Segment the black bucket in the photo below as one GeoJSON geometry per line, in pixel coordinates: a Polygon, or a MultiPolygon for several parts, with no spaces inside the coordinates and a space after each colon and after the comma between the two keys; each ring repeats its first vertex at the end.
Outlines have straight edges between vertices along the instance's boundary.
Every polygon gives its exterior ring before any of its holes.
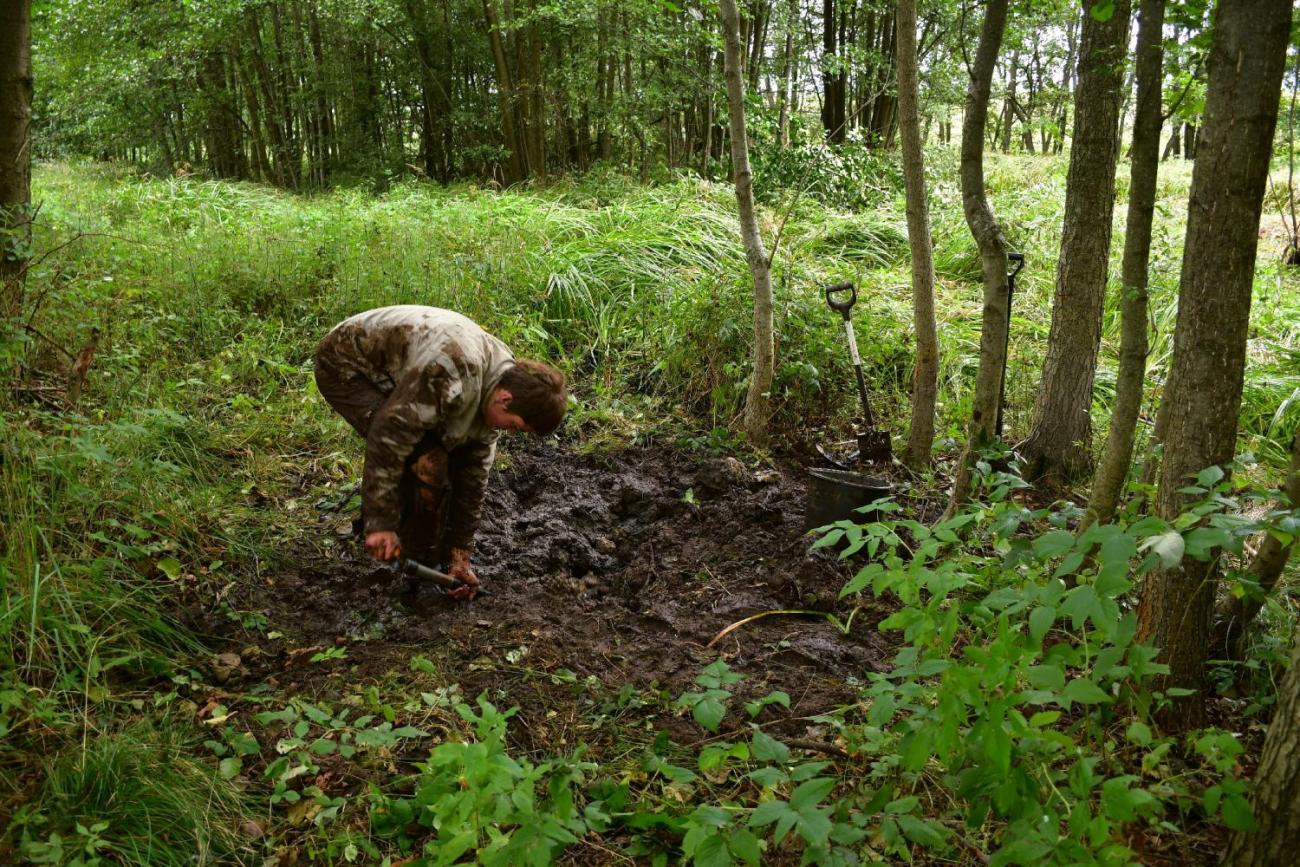
{"type": "Polygon", "coordinates": [[[807,485],[805,528],[809,530],[844,519],[850,519],[861,522],[873,520],[873,513],[859,513],[854,511],[894,492],[891,483],[883,479],[852,472],[818,467],[809,469],[807,485]]]}

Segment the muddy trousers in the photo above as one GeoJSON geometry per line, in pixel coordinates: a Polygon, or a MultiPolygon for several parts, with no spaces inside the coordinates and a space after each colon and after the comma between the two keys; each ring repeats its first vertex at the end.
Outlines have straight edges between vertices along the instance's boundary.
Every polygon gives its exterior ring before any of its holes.
{"type": "MultiPolygon", "coordinates": [[[[399,490],[401,513],[398,534],[403,554],[429,564],[446,563],[448,552],[444,549],[443,538],[451,496],[448,453],[434,433],[427,433],[407,459],[399,490]]],[[[326,352],[319,352],[316,357],[315,380],[322,397],[364,439],[368,434],[371,418],[389,397],[389,393],[361,375],[342,373],[326,352]]]]}

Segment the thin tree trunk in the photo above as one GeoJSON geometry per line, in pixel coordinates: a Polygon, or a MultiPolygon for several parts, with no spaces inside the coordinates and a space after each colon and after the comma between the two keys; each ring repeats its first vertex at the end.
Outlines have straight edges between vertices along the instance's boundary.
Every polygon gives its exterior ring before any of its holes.
{"type": "Polygon", "coordinates": [[[432,26],[423,3],[418,0],[405,0],[403,7],[412,30],[412,36],[420,74],[421,102],[421,148],[426,176],[444,183],[450,180],[444,130],[450,110],[446,76],[443,72],[447,55],[435,46],[432,26]]]}
{"type": "Polygon", "coordinates": [[[738,19],[735,0],[720,0],[724,36],[724,66],[727,89],[734,179],[742,237],[754,286],[754,326],[753,371],[746,401],[744,426],[751,441],[759,445],[767,442],[770,411],[770,392],[774,371],[773,297],[769,264],[757,221],[747,144],[738,19]]]}
{"type": "Polygon", "coordinates": [[[1057,129],[1052,153],[1061,154],[1068,126],[1069,107],[1077,75],[1077,67],[1079,17],[1077,13],[1071,20],[1066,30],[1067,52],[1064,68],[1063,93],[1057,109],[1057,129]]]}
{"type": "Polygon", "coordinates": [[[515,99],[510,70],[507,62],[495,6],[496,0],[483,0],[483,5],[490,46],[493,56],[497,79],[497,90],[504,142],[510,153],[510,165],[507,183],[516,183],[527,179],[526,158],[514,123],[515,99]]]}
{"type": "Polygon", "coordinates": [[[266,148],[261,119],[261,108],[256,84],[249,63],[245,60],[238,64],[237,72],[242,84],[242,88],[247,106],[249,118],[250,145],[252,150],[252,160],[256,179],[266,182],[274,182],[266,148]]]}
{"type": "Polygon", "coordinates": [[[1300,850],[1300,762],[1300,636],[1297,636],[1290,665],[1278,688],[1278,699],[1255,776],[1256,787],[1252,805],[1257,828],[1250,832],[1237,832],[1230,841],[1222,863],[1227,867],[1274,867],[1295,862],[1296,853],[1300,850]]]}
{"type": "Polygon", "coordinates": [[[780,82],[778,130],[781,149],[787,148],[790,143],[790,113],[791,91],[793,86],[794,50],[794,33],[797,22],[798,10],[798,0],[790,0],[787,10],[784,26],[784,47],[780,82]]]}
{"type": "Polygon", "coordinates": [[[1081,63],[1075,102],[1075,119],[1051,329],[1036,402],[1032,430],[1022,448],[1028,460],[1030,476],[1056,483],[1070,482],[1087,474],[1092,464],[1090,415],[1110,252],[1118,139],[1118,111],[1122,100],[1123,60],[1128,44],[1129,0],[1116,0],[1113,13],[1104,23],[1085,11],[1080,53],[1081,63]]]}
{"type": "Polygon", "coordinates": [[[753,39],[746,71],[750,90],[757,90],[759,82],[773,5],[765,0],[756,0],[754,7],[753,39]]]}
{"type": "Polygon", "coordinates": [[[1015,117],[1016,94],[1018,81],[1019,51],[1015,50],[1010,58],[1009,81],[1007,95],[1005,100],[1003,125],[1001,131],[1001,152],[1007,154],[1010,150],[1015,117]]]}
{"type": "Polygon", "coordinates": [[[597,157],[602,161],[609,161],[612,156],[612,140],[611,125],[612,103],[614,90],[615,62],[608,49],[610,23],[608,16],[601,9],[598,13],[598,57],[597,82],[599,111],[597,129],[597,157]]]}
{"type": "Polygon", "coordinates": [[[33,91],[31,52],[30,0],[15,0],[4,5],[0,17],[0,232],[0,317],[17,316],[22,304],[23,278],[30,255],[31,221],[30,191],[31,171],[31,111],[33,91]]]}
{"type": "Polygon", "coordinates": [[[308,5],[308,30],[316,79],[313,85],[316,101],[317,124],[319,139],[319,150],[317,172],[319,184],[323,187],[327,184],[332,174],[333,163],[336,147],[332,117],[327,96],[325,64],[322,39],[315,0],[308,5]]]}
{"type": "MultiPolygon", "coordinates": [[[[545,116],[545,91],[541,58],[541,47],[542,37],[535,18],[530,16],[530,22],[525,32],[526,39],[522,40],[524,56],[523,63],[529,71],[529,88],[527,92],[529,122],[526,126],[530,174],[540,182],[545,183],[547,174],[545,136],[546,131],[545,116]]],[[[536,1],[530,0],[529,13],[536,13],[536,1]]]]}
{"type": "Polygon", "coordinates": [[[272,168],[276,185],[286,187],[294,186],[293,168],[290,164],[284,130],[281,125],[275,94],[274,82],[262,49],[260,28],[256,9],[250,8],[245,17],[253,75],[249,76],[249,88],[260,87],[262,94],[262,112],[273,160],[272,168]]]}
{"type": "Polygon", "coordinates": [[[843,143],[845,135],[845,112],[846,78],[842,68],[842,60],[837,51],[836,0],[823,0],[823,69],[824,97],[822,109],[822,120],[827,142],[835,144],[843,143]]]}
{"type": "Polygon", "coordinates": [[[960,173],[964,215],[980,252],[983,276],[983,306],[979,365],[967,442],[959,462],[947,513],[951,514],[969,498],[973,464],[981,449],[993,442],[1000,399],[1001,378],[1006,364],[1006,344],[1009,306],[1005,238],[986,197],[983,167],[985,139],[992,75],[1006,26],[1008,0],[988,0],[966,98],[961,148],[960,173]]]}
{"type": "Polygon", "coordinates": [[[1181,148],[1180,139],[1180,135],[1181,123],[1176,120],[1172,123],[1172,130],[1171,135],[1161,157],[1162,161],[1179,156],[1181,148]]]}
{"type": "MultiPolygon", "coordinates": [[[[1295,547],[1294,540],[1284,543],[1271,533],[1266,533],[1246,573],[1249,579],[1256,586],[1249,595],[1241,597],[1231,596],[1216,618],[1220,634],[1218,642],[1232,659],[1245,659],[1249,627],[1262,608],[1264,602],[1275,587],[1295,547]]],[[[1300,509],[1300,427],[1292,436],[1290,465],[1282,486],[1283,508],[1300,509]]]]}
{"type": "Polygon", "coordinates": [[[896,27],[899,118],[906,197],[908,233],[912,259],[911,273],[916,352],[912,396],[912,417],[905,459],[910,468],[919,469],[929,465],[933,438],[938,379],[938,353],[933,291],[934,273],[922,142],[919,130],[916,29],[917,23],[916,0],[898,0],[896,27]]]}
{"type": "Polygon", "coordinates": [[[1117,379],[1115,404],[1106,445],[1094,480],[1084,527],[1094,522],[1107,523],[1113,518],[1132,460],[1136,426],[1142,402],[1148,346],[1148,269],[1159,155],[1162,104],[1164,0],[1140,0],[1136,61],[1137,99],[1131,154],[1131,175],[1122,272],[1120,365],[1117,379]]]}
{"type": "MultiPolygon", "coordinates": [[[[1167,417],[1156,510],[1167,521],[1178,517],[1190,501],[1182,491],[1189,477],[1210,465],[1225,466],[1234,456],[1243,382],[1247,335],[1260,215],[1270,157],[1291,16],[1291,0],[1239,0],[1216,7],[1209,58],[1209,77],[1203,123],[1203,149],[1194,165],[1171,368],[1162,408],[1167,417]]],[[[1215,584],[1212,564],[1187,558],[1176,568],[1151,573],[1143,586],[1138,615],[1138,638],[1159,647],[1170,672],[1165,685],[1198,691],[1161,716],[1171,730],[1199,726],[1204,722],[1204,665],[1209,647],[1215,584]]]]}

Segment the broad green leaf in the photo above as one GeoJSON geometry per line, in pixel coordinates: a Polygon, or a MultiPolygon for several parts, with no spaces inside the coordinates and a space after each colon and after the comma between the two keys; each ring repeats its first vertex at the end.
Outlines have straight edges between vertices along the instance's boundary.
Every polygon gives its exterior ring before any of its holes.
{"type": "Polygon", "coordinates": [[[1052,664],[1044,664],[1031,667],[1025,671],[1027,681],[1036,689],[1049,690],[1061,690],[1065,685],[1065,675],[1063,670],[1060,666],[1052,664]]]}
{"type": "Polygon", "coordinates": [[[1207,489],[1212,487],[1225,477],[1225,472],[1220,466],[1211,466],[1204,469],[1197,474],[1196,479],[1198,485],[1207,489]]]}
{"type": "Polygon", "coordinates": [[[789,759],[790,752],[789,747],[760,730],[755,729],[751,740],[752,754],[756,761],[784,763],[789,759]]]}
{"type": "Polygon", "coordinates": [[[947,844],[947,831],[934,822],[904,814],[896,817],[899,827],[907,838],[918,844],[931,848],[937,848],[947,844]]]}
{"type": "Polygon", "coordinates": [[[1075,535],[1066,530],[1053,530],[1037,538],[1033,544],[1034,553],[1044,560],[1062,555],[1071,549],[1075,543],[1075,535]]]}
{"type": "Polygon", "coordinates": [[[1234,794],[1226,797],[1223,801],[1222,806],[1223,818],[1228,827],[1234,830],[1244,832],[1250,832],[1256,830],[1256,823],[1250,803],[1243,796],[1234,794]]]}
{"type": "Polygon", "coordinates": [[[915,796],[906,796],[894,800],[885,805],[884,812],[888,814],[905,814],[913,812],[919,804],[919,797],[915,796]]]}
{"type": "Polygon", "coordinates": [[[179,580],[181,576],[182,568],[180,561],[173,557],[164,557],[158,561],[157,568],[165,574],[167,578],[173,581],[179,580]]]}
{"type": "Polygon", "coordinates": [[[1152,739],[1152,733],[1150,728],[1146,724],[1139,721],[1135,721],[1128,726],[1125,733],[1127,739],[1131,742],[1140,746],[1146,746],[1150,744],[1152,739]]]}
{"type": "Polygon", "coordinates": [[[761,861],[761,852],[759,840],[753,833],[742,828],[732,832],[729,841],[729,847],[732,853],[751,867],[757,867],[761,861]]]}
{"type": "Polygon", "coordinates": [[[1062,691],[1062,697],[1082,704],[1094,704],[1110,702],[1111,698],[1092,681],[1082,678],[1077,678],[1070,681],[1062,691]]]}
{"type": "Polygon", "coordinates": [[[750,827],[758,827],[773,823],[792,812],[788,803],[781,800],[765,801],[758,805],[751,814],[749,822],[750,827]]]}
{"type": "Polygon", "coordinates": [[[1230,545],[1233,537],[1229,531],[1223,528],[1203,526],[1195,528],[1188,533],[1184,540],[1187,555],[1201,561],[1208,560],[1216,549],[1230,545]]]}
{"type": "Polygon", "coordinates": [[[719,833],[713,833],[706,837],[695,849],[692,859],[692,864],[702,867],[728,867],[734,862],[727,847],[726,837],[719,833]]]}
{"type": "Polygon", "coordinates": [[[1156,799],[1144,789],[1131,787],[1132,783],[1138,780],[1136,776],[1127,775],[1106,780],[1102,785],[1102,806],[1107,815],[1122,822],[1132,822],[1156,805],[1156,799]]]}
{"type": "Polygon", "coordinates": [[[242,760],[237,757],[229,757],[222,759],[219,763],[219,773],[222,778],[226,780],[230,780],[239,775],[242,769],[242,760]]]}
{"type": "Polygon", "coordinates": [[[1045,635],[1049,631],[1056,619],[1056,609],[1051,606],[1039,606],[1032,611],[1029,618],[1030,634],[1031,640],[1036,644],[1040,643],[1045,635]]]}
{"type": "Polygon", "coordinates": [[[799,811],[819,803],[834,788],[836,780],[832,778],[817,778],[803,783],[794,790],[789,802],[792,809],[799,811]]]}
{"type": "Polygon", "coordinates": [[[711,732],[716,732],[726,712],[725,706],[715,698],[710,696],[702,699],[693,706],[692,713],[695,720],[703,727],[711,732]]]}

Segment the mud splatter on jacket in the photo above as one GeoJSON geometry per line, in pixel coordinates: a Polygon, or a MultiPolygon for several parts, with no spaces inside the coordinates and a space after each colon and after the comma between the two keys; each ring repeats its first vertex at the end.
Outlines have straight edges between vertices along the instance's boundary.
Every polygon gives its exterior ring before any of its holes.
{"type": "Polygon", "coordinates": [[[482,500],[500,432],[485,424],[480,410],[514,358],[506,345],[460,313],[434,307],[401,305],[367,311],[341,322],[322,342],[320,351],[341,373],[361,376],[389,397],[373,413],[366,435],[366,451],[362,485],[363,515],[367,532],[398,530],[400,516],[399,485],[407,458],[427,432],[436,434],[449,455],[449,472],[453,490],[446,538],[451,547],[470,548],[478,522],[482,500]]]}

